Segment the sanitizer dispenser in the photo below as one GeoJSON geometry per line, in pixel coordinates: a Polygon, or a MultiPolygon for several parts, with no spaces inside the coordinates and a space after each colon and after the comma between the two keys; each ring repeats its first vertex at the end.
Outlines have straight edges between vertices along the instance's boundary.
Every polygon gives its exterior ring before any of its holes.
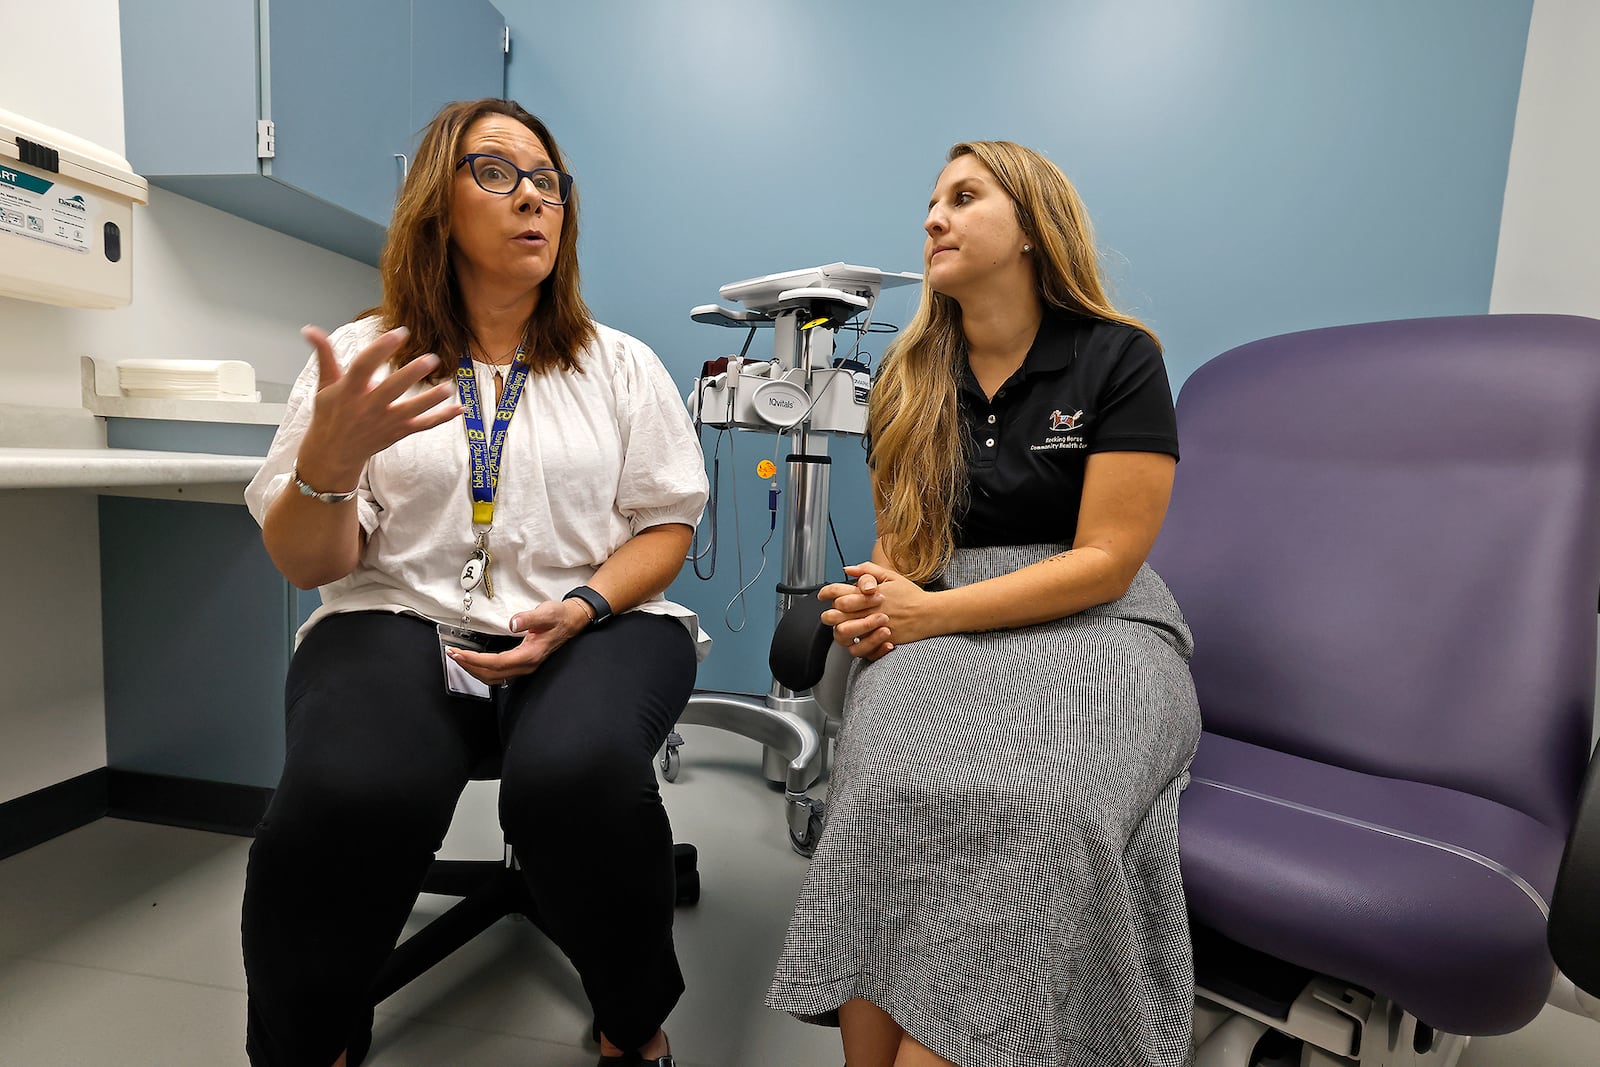
{"type": "Polygon", "coordinates": [[[148,203],[147,181],[132,172],[124,159],[97,145],[0,109],[0,295],[83,308],[113,308],[127,305],[131,299],[132,205],[148,203]]]}

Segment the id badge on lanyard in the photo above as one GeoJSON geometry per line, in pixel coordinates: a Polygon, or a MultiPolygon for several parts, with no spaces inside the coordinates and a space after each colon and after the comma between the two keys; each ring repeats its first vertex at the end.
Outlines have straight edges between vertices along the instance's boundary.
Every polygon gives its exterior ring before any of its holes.
{"type": "MultiPolygon", "coordinates": [[[[484,595],[492,599],[494,595],[490,572],[492,561],[488,540],[493,527],[495,503],[503,447],[510,424],[528,376],[529,366],[521,359],[523,348],[519,346],[506,380],[492,423],[486,433],[476,373],[469,353],[463,353],[456,374],[458,397],[464,409],[463,421],[469,456],[469,477],[474,545],[458,577],[463,591],[462,621],[458,627],[439,626],[442,653],[446,645],[481,650],[481,635],[470,629],[470,614],[475,592],[481,588],[484,595]]],[[[451,676],[451,668],[461,669],[445,656],[447,688],[459,694],[464,680],[451,676]]]]}

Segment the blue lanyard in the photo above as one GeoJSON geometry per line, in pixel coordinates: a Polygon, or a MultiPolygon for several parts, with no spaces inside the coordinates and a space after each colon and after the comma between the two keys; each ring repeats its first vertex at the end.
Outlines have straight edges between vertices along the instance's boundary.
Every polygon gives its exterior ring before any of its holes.
{"type": "Polygon", "coordinates": [[[520,345],[504,385],[490,433],[485,434],[483,416],[479,401],[477,376],[469,352],[464,352],[457,370],[458,397],[464,409],[463,420],[470,458],[470,485],[474,527],[490,527],[492,523],[502,447],[529,371],[528,364],[521,359],[523,350],[520,345]]]}

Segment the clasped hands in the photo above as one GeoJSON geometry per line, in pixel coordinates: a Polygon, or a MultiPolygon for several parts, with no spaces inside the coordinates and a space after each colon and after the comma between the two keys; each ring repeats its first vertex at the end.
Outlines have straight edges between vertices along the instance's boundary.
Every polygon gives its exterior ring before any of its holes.
{"type": "Polygon", "coordinates": [[[894,570],[873,562],[865,562],[844,568],[854,583],[830,583],[817,593],[820,600],[833,604],[820,615],[820,622],[833,628],[834,640],[857,658],[874,661],[893,650],[895,646],[931,636],[931,603],[934,595],[894,570]]]}

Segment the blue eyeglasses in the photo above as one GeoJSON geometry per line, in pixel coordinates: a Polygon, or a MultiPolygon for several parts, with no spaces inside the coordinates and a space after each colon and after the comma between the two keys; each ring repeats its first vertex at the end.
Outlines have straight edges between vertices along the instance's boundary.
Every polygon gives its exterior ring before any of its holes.
{"type": "Polygon", "coordinates": [[[554,206],[562,206],[568,201],[573,183],[573,176],[552,168],[537,168],[524,171],[507,159],[491,154],[474,153],[463,156],[457,165],[457,169],[464,165],[468,166],[476,183],[487,192],[500,195],[510,195],[525,178],[530,179],[534,188],[544,202],[554,206]]]}

